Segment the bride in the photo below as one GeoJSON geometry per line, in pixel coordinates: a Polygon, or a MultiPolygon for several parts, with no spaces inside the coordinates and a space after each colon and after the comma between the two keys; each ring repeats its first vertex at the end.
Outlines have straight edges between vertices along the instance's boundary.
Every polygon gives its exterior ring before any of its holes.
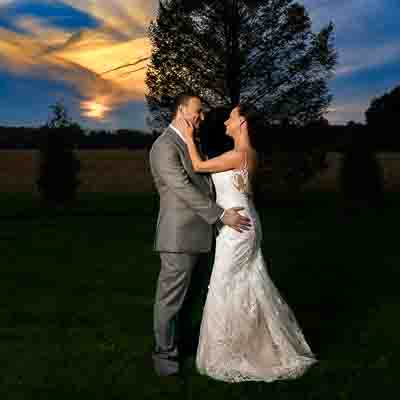
{"type": "Polygon", "coordinates": [[[216,157],[203,161],[198,152],[193,138],[194,128],[188,120],[179,119],[177,128],[184,133],[194,170],[201,173],[210,173],[215,186],[218,204],[225,209],[235,206],[244,207],[243,211],[251,220],[251,230],[236,231],[228,226],[223,226],[216,240],[215,258],[201,324],[199,342],[196,357],[196,366],[199,373],[227,382],[254,381],[270,382],[275,380],[294,379],[304,374],[309,367],[317,361],[305,339],[292,311],[270,278],[261,250],[262,231],[258,214],[254,206],[252,195],[251,180],[257,167],[257,154],[253,145],[257,124],[261,119],[259,113],[249,105],[240,104],[231,111],[229,118],[225,123],[226,134],[234,140],[234,149],[216,157]]]}

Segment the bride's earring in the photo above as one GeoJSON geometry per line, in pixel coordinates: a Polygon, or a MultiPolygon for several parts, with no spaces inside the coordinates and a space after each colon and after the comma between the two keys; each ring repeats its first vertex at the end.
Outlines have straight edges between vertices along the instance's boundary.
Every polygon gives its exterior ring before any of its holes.
{"type": "Polygon", "coordinates": [[[241,135],[242,131],[241,128],[243,124],[245,121],[245,119],[244,118],[240,118],[239,132],[241,135]]]}

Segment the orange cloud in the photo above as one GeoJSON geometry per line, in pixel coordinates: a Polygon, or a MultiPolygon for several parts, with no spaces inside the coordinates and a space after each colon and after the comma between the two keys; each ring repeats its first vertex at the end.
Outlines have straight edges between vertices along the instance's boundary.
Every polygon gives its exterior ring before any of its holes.
{"type": "MultiPolygon", "coordinates": [[[[53,53],[66,60],[70,61],[98,74],[124,92],[123,98],[118,100],[123,101],[131,99],[142,99],[145,92],[145,86],[144,82],[145,74],[145,68],[133,74],[126,74],[127,70],[121,70],[111,71],[120,66],[128,64],[137,59],[147,59],[150,54],[150,46],[147,38],[145,38],[131,40],[123,43],[108,42],[106,41],[95,46],[81,46],[80,42],[66,48],[53,53]]],[[[144,68],[146,64],[144,61],[141,66],[144,68]]]]}
{"type": "Polygon", "coordinates": [[[38,54],[43,51],[43,47],[35,40],[28,37],[24,37],[20,35],[0,27],[0,61],[3,66],[13,72],[20,73],[26,73],[38,65],[39,60],[34,57],[35,54],[38,54]]]}
{"type": "Polygon", "coordinates": [[[40,44],[45,37],[46,39],[46,46],[59,45],[65,42],[71,34],[71,32],[67,30],[60,28],[56,28],[47,24],[45,20],[40,18],[29,16],[24,16],[18,18],[15,23],[16,26],[27,33],[23,37],[28,37],[33,40],[37,40],[40,44]]]}
{"type": "Polygon", "coordinates": [[[99,23],[98,28],[71,31],[48,24],[46,20],[23,15],[14,23],[25,33],[17,33],[0,27],[0,63],[10,71],[17,74],[29,74],[67,82],[79,92],[81,98],[82,114],[88,117],[102,119],[119,104],[133,100],[143,100],[146,89],[144,82],[147,62],[150,55],[150,43],[146,36],[147,27],[155,11],[155,1],[140,0],[127,2],[120,0],[63,0],[66,4],[85,12],[96,18],[99,23]],[[136,68],[116,68],[139,60],[136,68]],[[133,70],[137,72],[128,73],[133,70]]]}

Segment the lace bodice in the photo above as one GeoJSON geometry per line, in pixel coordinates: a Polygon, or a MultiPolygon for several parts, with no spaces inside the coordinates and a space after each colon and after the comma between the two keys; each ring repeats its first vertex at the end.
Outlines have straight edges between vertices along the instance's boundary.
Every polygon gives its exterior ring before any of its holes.
{"type": "Polygon", "coordinates": [[[247,162],[247,158],[246,156],[242,167],[238,169],[225,171],[211,174],[212,179],[216,190],[216,201],[222,208],[228,208],[238,206],[247,206],[252,199],[253,194],[247,162]]]}

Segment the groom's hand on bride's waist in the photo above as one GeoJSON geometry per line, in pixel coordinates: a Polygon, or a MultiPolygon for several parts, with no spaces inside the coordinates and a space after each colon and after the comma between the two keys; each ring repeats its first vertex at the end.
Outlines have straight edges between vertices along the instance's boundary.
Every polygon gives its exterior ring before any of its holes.
{"type": "Polygon", "coordinates": [[[225,210],[222,216],[222,221],[224,225],[227,225],[239,232],[250,230],[251,224],[251,220],[247,217],[243,216],[238,212],[244,209],[244,207],[233,207],[225,210]]]}

